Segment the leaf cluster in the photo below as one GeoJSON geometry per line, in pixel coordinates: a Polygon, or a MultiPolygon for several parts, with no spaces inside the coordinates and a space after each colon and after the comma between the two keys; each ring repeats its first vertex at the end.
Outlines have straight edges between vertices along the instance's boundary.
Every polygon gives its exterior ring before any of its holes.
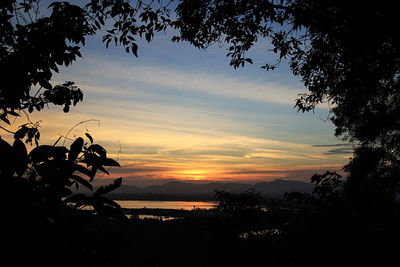
{"type": "MultiPolygon", "coordinates": [[[[107,157],[107,152],[101,145],[93,143],[93,139],[87,132],[86,135],[90,142],[85,142],[83,138],[79,137],[71,144],[69,149],[64,146],[39,145],[34,148],[28,153],[22,140],[26,135],[29,140],[29,128],[24,124],[14,135],[14,143],[11,145],[3,139],[0,138],[0,180],[4,182],[16,179],[23,180],[29,184],[32,193],[45,207],[47,216],[54,216],[58,211],[62,203],[75,203],[75,209],[84,206],[92,206],[96,212],[121,219],[126,221],[126,218],[118,204],[103,195],[114,190],[121,185],[122,178],[116,179],[113,184],[106,186],[102,186],[95,191],[90,197],[79,193],[73,194],[71,189],[75,186],[77,190],[81,186],[93,191],[92,183],[97,172],[110,173],[104,168],[115,166],[120,167],[119,163],[113,159],[107,157]]],[[[17,190],[17,188],[10,188],[10,190],[17,190]]]]}
{"type": "MultiPolygon", "coordinates": [[[[173,37],[172,41],[187,41],[199,48],[204,49],[215,43],[227,43],[229,46],[227,56],[231,58],[230,63],[234,68],[243,67],[246,62],[252,64],[252,59],[245,55],[248,50],[261,38],[271,37],[277,40],[277,35],[273,30],[274,24],[283,25],[287,16],[286,11],[286,7],[280,3],[276,4],[275,1],[260,1],[256,0],[248,1],[231,1],[215,0],[199,1],[186,0],[180,1],[176,9],[177,19],[172,23],[173,27],[179,30],[180,35],[173,37]]],[[[281,57],[285,57],[282,53],[281,57]]]]}
{"type": "Polygon", "coordinates": [[[85,36],[93,33],[87,23],[84,10],[67,2],[54,2],[49,6],[51,10],[50,15],[34,19],[30,17],[29,11],[33,6],[33,1],[3,1],[0,12],[3,37],[0,40],[0,70],[2,74],[0,78],[0,118],[8,124],[7,115],[15,116],[17,111],[26,109],[31,113],[34,109],[41,110],[47,104],[64,105],[64,111],[68,112],[70,105],[82,101],[83,96],[81,91],[71,82],[53,86],[50,82],[53,72],[59,72],[59,66],[69,66],[77,57],[81,57],[79,45],[85,45],[85,36]],[[30,19],[26,20],[23,14],[28,15],[30,19]],[[36,89],[36,93],[32,94],[31,91],[36,89]]]}
{"type": "Polygon", "coordinates": [[[371,6],[361,1],[275,0],[228,1],[220,0],[181,0],[176,9],[177,19],[171,23],[179,32],[173,41],[186,41],[199,48],[204,49],[215,43],[224,43],[228,45],[227,55],[230,59],[230,64],[236,68],[252,62],[251,58],[246,58],[246,52],[255,46],[256,42],[265,40],[270,51],[276,55],[277,64],[266,64],[263,68],[267,70],[274,70],[283,59],[288,63],[294,75],[299,76],[309,92],[299,95],[294,106],[301,112],[313,111],[320,104],[329,104],[329,117],[336,127],[335,135],[353,143],[356,149],[354,156],[345,171],[357,171],[357,175],[349,175],[356,179],[360,179],[360,170],[370,170],[362,172],[364,176],[384,180],[396,180],[396,183],[390,182],[387,187],[398,187],[400,182],[398,178],[400,163],[400,39],[397,26],[400,22],[400,18],[396,12],[395,1],[381,1],[371,6]],[[374,170],[368,163],[372,154],[376,156],[373,161],[374,170]]]}
{"type": "Polygon", "coordinates": [[[132,52],[137,58],[138,54],[137,36],[145,39],[148,43],[152,40],[156,32],[165,32],[170,23],[168,4],[164,5],[159,0],[157,8],[152,1],[136,1],[133,5],[131,1],[119,0],[114,0],[112,1],[92,1],[85,6],[93,19],[93,29],[109,28],[103,37],[103,41],[107,48],[112,41],[116,45],[122,45],[125,49],[127,53],[132,52]],[[106,25],[107,21],[113,21],[113,23],[106,25]]]}
{"type": "Polygon", "coordinates": [[[58,85],[53,85],[51,81],[53,73],[59,71],[60,66],[68,66],[79,57],[81,57],[80,48],[85,45],[85,38],[98,32],[107,30],[103,38],[107,48],[112,40],[117,45],[125,46],[126,52],[132,52],[137,58],[138,54],[138,46],[136,40],[138,36],[150,42],[156,32],[165,31],[170,23],[168,6],[169,2],[165,5],[160,1],[137,1],[133,4],[129,1],[122,0],[100,1],[96,0],[86,1],[86,6],[79,6],[68,1],[62,2],[53,2],[49,5],[45,15],[40,15],[38,0],[21,1],[13,0],[5,0],[0,5],[0,73],[0,120],[9,124],[9,116],[16,116],[22,111],[41,111],[47,104],[62,105],[64,112],[69,112],[71,105],[75,105],[83,100],[83,93],[74,83],[69,81],[58,85]]]}
{"type": "Polygon", "coordinates": [[[216,190],[214,196],[218,203],[216,209],[224,213],[239,213],[245,211],[258,211],[262,209],[263,199],[260,193],[252,189],[250,189],[242,193],[234,193],[223,190],[216,190]]]}

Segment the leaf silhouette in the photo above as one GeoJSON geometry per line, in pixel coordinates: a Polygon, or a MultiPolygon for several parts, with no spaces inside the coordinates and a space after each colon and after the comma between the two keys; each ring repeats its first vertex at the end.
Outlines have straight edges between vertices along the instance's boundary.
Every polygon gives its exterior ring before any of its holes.
{"type": "Polygon", "coordinates": [[[35,164],[41,162],[50,158],[64,159],[66,158],[66,154],[68,151],[68,149],[62,146],[56,146],[42,145],[33,149],[29,154],[29,162],[31,162],[35,164]]]}
{"type": "Polygon", "coordinates": [[[1,176],[5,176],[12,175],[13,170],[10,170],[10,164],[12,164],[12,160],[10,157],[10,156],[12,153],[12,149],[11,145],[0,137],[0,172],[1,176]]]}
{"type": "Polygon", "coordinates": [[[91,190],[89,191],[93,191],[93,188],[91,184],[85,179],[77,175],[73,175],[69,178],[72,179],[78,182],[87,188],[91,190]]]}
{"type": "Polygon", "coordinates": [[[91,144],[93,144],[93,140],[92,136],[88,133],[85,133],[86,137],[90,140],[91,144]]]}
{"type": "Polygon", "coordinates": [[[20,129],[19,129],[15,132],[14,137],[16,139],[21,139],[25,136],[28,131],[28,127],[27,129],[26,125],[22,125],[20,129]]]}
{"type": "Polygon", "coordinates": [[[86,196],[82,194],[75,194],[71,196],[66,198],[64,201],[66,203],[76,203],[75,208],[77,208],[84,205],[89,205],[90,203],[90,199],[86,196]]]}
{"type": "Polygon", "coordinates": [[[68,160],[73,161],[75,161],[79,154],[82,150],[82,149],[84,142],[83,138],[79,137],[71,144],[70,149],[68,156],[68,160]]]}
{"type": "Polygon", "coordinates": [[[113,181],[115,182],[111,184],[106,186],[102,186],[94,193],[94,197],[98,196],[103,195],[110,192],[114,190],[120,186],[122,182],[122,178],[119,178],[113,181]]]}
{"type": "MultiPolygon", "coordinates": [[[[107,215],[111,217],[117,218],[125,222],[129,221],[128,220],[128,219],[121,208],[113,205],[105,205],[105,204],[102,200],[107,199],[102,197],[95,200],[98,200],[94,202],[93,205],[93,206],[97,212],[107,215]]],[[[119,206],[116,202],[115,204],[119,206]]]]}
{"type": "Polygon", "coordinates": [[[75,170],[76,171],[80,172],[88,176],[89,177],[93,176],[92,175],[92,172],[90,170],[83,166],[75,163],[73,166],[75,170]]]}
{"type": "Polygon", "coordinates": [[[108,175],[109,175],[109,172],[102,166],[97,166],[97,168],[108,175]]]}
{"type": "Polygon", "coordinates": [[[92,145],[88,147],[88,151],[92,151],[96,153],[101,156],[101,157],[106,158],[106,150],[101,146],[97,144],[92,144],[92,145]]]}
{"type": "Polygon", "coordinates": [[[102,161],[102,165],[107,166],[116,166],[120,167],[120,164],[116,161],[114,159],[108,158],[103,158],[102,161]]]}
{"type": "Polygon", "coordinates": [[[97,198],[102,202],[107,205],[110,206],[112,206],[116,208],[121,209],[121,206],[116,202],[115,201],[102,196],[98,196],[97,198]]]}
{"type": "Polygon", "coordinates": [[[26,148],[23,142],[19,139],[15,139],[12,147],[14,158],[14,164],[15,170],[19,176],[22,176],[26,170],[27,169],[28,157],[26,148]]]}

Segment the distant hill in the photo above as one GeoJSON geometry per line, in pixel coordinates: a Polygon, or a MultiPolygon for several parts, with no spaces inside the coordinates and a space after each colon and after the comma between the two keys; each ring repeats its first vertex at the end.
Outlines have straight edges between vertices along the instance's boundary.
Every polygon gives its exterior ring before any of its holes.
{"type": "Polygon", "coordinates": [[[169,199],[172,197],[179,199],[191,198],[196,199],[207,199],[212,198],[215,190],[225,190],[231,192],[238,193],[243,192],[249,189],[253,189],[269,197],[274,197],[281,196],[286,192],[290,192],[294,191],[311,193],[315,185],[299,181],[281,180],[275,180],[270,182],[261,182],[253,185],[242,183],[226,183],[212,182],[204,184],[196,184],[188,182],[175,181],[160,185],[148,186],[143,188],[129,185],[123,185],[113,192],[109,194],[109,197],[115,198],[132,199],[147,199],[154,198],[159,199],[164,197],[169,199]]]}
{"type": "Polygon", "coordinates": [[[299,181],[283,180],[282,180],[278,179],[280,180],[275,180],[271,182],[261,182],[254,185],[254,187],[256,190],[261,192],[266,195],[273,196],[282,195],[287,192],[297,191],[298,192],[311,193],[314,188],[314,184],[299,181]]]}

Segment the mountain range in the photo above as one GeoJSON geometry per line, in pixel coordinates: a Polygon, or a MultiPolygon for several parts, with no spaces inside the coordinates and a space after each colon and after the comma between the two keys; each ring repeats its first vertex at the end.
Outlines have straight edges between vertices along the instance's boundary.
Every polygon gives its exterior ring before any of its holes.
{"type": "Polygon", "coordinates": [[[138,198],[140,199],[147,195],[147,199],[152,196],[181,197],[185,196],[188,197],[202,196],[206,198],[214,195],[215,190],[223,190],[235,193],[239,193],[244,192],[249,189],[253,189],[268,197],[276,197],[281,196],[285,193],[294,191],[311,193],[314,187],[314,184],[299,181],[285,180],[278,179],[270,182],[262,182],[254,184],[238,183],[227,183],[213,182],[202,184],[196,184],[188,182],[175,181],[166,183],[162,185],[156,185],[144,187],[143,188],[129,185],[120,185],[122,186],[109,194],[109,197],[115,198],[132,199],[138,198]]]}

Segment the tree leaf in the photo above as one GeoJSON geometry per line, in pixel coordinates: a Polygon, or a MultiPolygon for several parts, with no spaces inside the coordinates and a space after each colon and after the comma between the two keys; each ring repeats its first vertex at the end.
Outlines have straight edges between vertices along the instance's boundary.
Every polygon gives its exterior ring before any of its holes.
{"type": "Polygon", "coordinates": [[[48,81],[44,80],[40,80],[39,82],[40,86],[41,86],[46,89],[51,90],[53,87],[52,86],[48,81]]]}
{"type": "Polygon", "coordinates": [[[96,167],[92,167],[90,179],[90,183],[91,182],[93,181],[95,176],[97,172],[97,168],[96,167]]]}
{"type": "Polygon", "coordinates": [[[117,178],[119,179],[114,180],[114,183],[106,186],[102,186],[94,193],[94,197],[98,196],[103,195],[110,192],[114,190],[120,186],[122,182],[122,178],[117,178]]]}
{"type": "Polygon", "coordinates": [[[88,176],[89,177],[91,177],[92,173],[90,170],[83,166],[75,163],[73,166],[75,170],[76,171],[80,172],[88,176]]]}
{"type": "Polygon", "coordinates": [[[8,114],[10,114],[14,116],[21,116],[19,114],[12,110],[8,111],[8,114]]]}
{"type": "Polygon", "coordinates": [[[83,138],[79,137],[71,144],[70,149],[68,156],[68,160],[73,161],[75,161],[80,153],[81,153],[84,142],[83,138]]]}
{"type": "Polygon", "coordinates": [[[72,179],[78,182],[87,188],[91,191],[93,191],[93,188],[89,181],[88,181],[85,179],[77,175],[73,175],[69,178],[72,179]]]}
{"type": "Polygon", "coordinates": [[[88,151],[92,151],[96,153],[101,156],[101,157],[106,158],[106,150],[101,146],[97,144],[92,144],[92,145],[88,147],[88,151]]]}
{"type": "Polygon", "coordinates": [[[28,128],[24,125],[22,127],[15,132],[14,137],[16,139],[20,139],[24,138],[27,132],[28,132],[28,128]]]}
{"type": "Polygon", "coordinates": [[[102,165],[107,166],[115,166],[120,167],[120,164],[116,161],[114,159],[108,158],[103,158],[102,161],[102,165]]]}
{"type": "Polygon", "coordinates": [[[14,159],[14,162],[15,170],[19,176],[22,176],[25,172],[27,168],[28,160],[27,150],[23,142],[19,139],[15,139],[12,147],[14,159]]]}
{"type": "Polygon", "coordinates": [[[11,125],[10,121],[8,120],[6,116],[1,116],[0,119],[6,123],[10,125],[11,125]]]}
{"type": "Polygon", "coordinates": [[[90,199],[84,195],[82,194],[75,194],[71,196],[66,198],[63,202],[66,203],[74,203],[76,204],[75,207],[76,208],[80,206],[86,205],[90,205],[90,199]]]}
{"type": "Polygon", "coordinates": [[[61,146],[56,146],[42,145],[33,149],[29,154],[29,162],[31,162],[35,164],[43,161],[50,158],[64,159],[66,158],[66,154],[69,150],[65,147],[61,146]]]}
{"type": "Polygon", "coordinates": [[[85,133],[86,137],[90,140],[91,144],[93,144],[93,140],[92,136],[88,133],[85,133]]]}
{"type": "Polygon", "coordinates": [[[109,174],[109,172],[102,166],[97,166],[97,170],[98,169],[107,174],[108,176],[109,174]]]}
{"type": "MultiPolygon", "coordinates": [[[[106,215],[115,218],[119,219],[125,222],[128,222],[128,219],[121,208],[113,205],[108,205],[112,203],[109,203],[111,202],[105,203],[106,198],[102,197],[97,197],[93,203],[93,206],[98,213],[106,215]]],[[[119,206],[117,203],[116,204],[119,206]]]]}
{"type": "Polygon", "coordinates": [[[138,57],[137,50],[138,52],[138,45],[136,43],[132,43],[131,46],[131,50],[133,54],[137,57],[138,57]]]}
{"type": "Polygon", "coordinates": [[[109,206],[115,207],[116,208],[121,209],[121,206],[117,203],[114,201],[103,196],[98,196],[97,199],[98,199],[105,204],[109,206]]]}
{"type": "Polygon", "coordinates": [[[10,144],[0,137],[0,172],[1,176],[7,176],[12,175],[12,174],[14,170],[13,170],[9,167],[12,166],[13,159],[9,156],[12,154],[12,148],[10,144]]]}
{"type": "Polygon", "coordinates": [[[69,188],[63,187],[61,194],[63,197],[73,194],[71,190],[69,188]]]}

